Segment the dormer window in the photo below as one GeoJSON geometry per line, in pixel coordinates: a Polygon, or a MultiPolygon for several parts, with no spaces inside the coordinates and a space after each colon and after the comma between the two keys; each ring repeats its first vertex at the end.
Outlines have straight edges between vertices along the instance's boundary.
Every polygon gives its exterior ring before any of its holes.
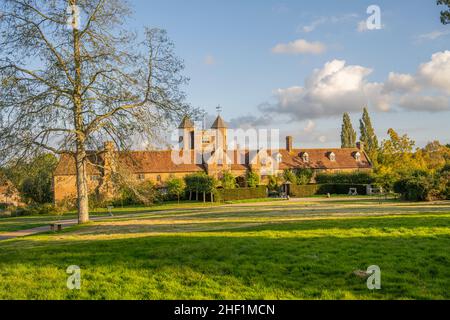
{"type": "Polygon", "coordinates": [[[356,161],[359,161],[357,162],[361,161],[361,153],[360,152],[356,152],[354,156],[356,161]]]}
{"type": "Polygon", "coordinates": [[[336,156],[334,152],[330,152],[329,155],[330,162],[331,161],[336,161],[336,156]]]}
{"type": "Polygon", "coordinates": [[[281,163],[283,159],[282,160],[282,155],[281,154],[277,154],[276,159],[278,163],[281,163]]]}
{"type": "Polygon", "coordinates": [[[308,163],[309,161],[309,154],[305,152],[302,156],[303,162],[308,163]]]}

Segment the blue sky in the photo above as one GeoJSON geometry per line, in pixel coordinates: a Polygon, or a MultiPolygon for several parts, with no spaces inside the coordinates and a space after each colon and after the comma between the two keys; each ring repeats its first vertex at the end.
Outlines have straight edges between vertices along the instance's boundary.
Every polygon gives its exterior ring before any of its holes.
{"type": "Polygon", "coordinates": [[[130,0],[135,10],[131,27],[139,29],[144,25],[166,29],[176,45],[177,54],[186,62],[185,74],[192,80],[186,88],[188,102],[213,114],[218,103],[223,107],[223,117],[235,125],[271,127],[281,129],[281,135],[292,134],[298,147],[338,146],[342,111],[350,112],[354,126],[358,128],[359,111],[367,101],[378,136],[384,139],[388,128],[392,127],[402,133],[407,133],[421,145],[436,139],[449,144],[450,134],[447,125],[450,119],[450,51],[450,26],[440,25],[438,8],[433,1],[413,0],[391,1],[366,1],[360,0],[320,1],[168,0],[160,1],[130,0]],[[369,16],[365,11],[373,3],[381,8],[381,31],[357,29],[369,16]],[[327,78],[319,77],[320,72],[327,74],[327,78]],[[435,73],[449,73],[435,77],[435,73]],[[358,90],[366,92],[362,97],[358,90]]]}

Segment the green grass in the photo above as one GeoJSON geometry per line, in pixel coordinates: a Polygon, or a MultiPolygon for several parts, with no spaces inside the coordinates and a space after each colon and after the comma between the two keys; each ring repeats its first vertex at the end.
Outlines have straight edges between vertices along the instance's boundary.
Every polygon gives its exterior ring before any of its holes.
{"type": "Polygon", "coordinates": [[[168,212],[139,213],[135,216],[98,222],[85,226],[72,228],[57,234],[46,234],[0,242],[0,299],[450,299],[450,203],[445,202],[432,205],[389,202],[382,205],[368,201],[352,203],[269,203],[251,207],[237,205],[221,207],[178,208],[168,212]],[[381,267],[382,290],[368,291],[365,280],[352,275],[354,270],[363,270],[374,264],[381,267]],[[71,291],[66,288],[66,268],[70,265],[80,265],[82,272],[81,291],[71,291]]]}

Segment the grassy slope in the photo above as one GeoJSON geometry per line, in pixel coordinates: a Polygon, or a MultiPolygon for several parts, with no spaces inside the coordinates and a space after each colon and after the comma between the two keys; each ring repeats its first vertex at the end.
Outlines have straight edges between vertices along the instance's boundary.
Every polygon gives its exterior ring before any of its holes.
{"type": "Polygon", "coordinates": [[[385,298],[408,299],[450,299],[450,206],[392,205],[382,208],[374,204],[347,205],[334,203],[313,206],[280,204],[249,208],[239,207],[204,209],[176,212],[167,215],[155,213],[138,217],[100,222],[84,227],[76,227],[61,234],[49,234],[0,242],[0,298],[29,299],[204,299],[300,299],[305,298],[320,299],[385,298]],[[373,264],[380,265],[382,274],[382,290],[375,292],[368,291],[364,280],[353,276],[352,270],[364,269],[373,264]],[[74,263],[82,268],[82,291],[67,291],[65,269],[74,263]]]}

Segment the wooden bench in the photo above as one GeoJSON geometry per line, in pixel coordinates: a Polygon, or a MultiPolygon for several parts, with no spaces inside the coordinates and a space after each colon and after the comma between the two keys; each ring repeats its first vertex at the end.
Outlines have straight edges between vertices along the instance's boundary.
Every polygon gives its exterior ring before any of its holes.
{"type": "Polygon", "coordinates": [[[50,227],[51,231],[62,231],[62,224],[58,223],[53,223],[49,225],[51,226],[50,227]]]}

